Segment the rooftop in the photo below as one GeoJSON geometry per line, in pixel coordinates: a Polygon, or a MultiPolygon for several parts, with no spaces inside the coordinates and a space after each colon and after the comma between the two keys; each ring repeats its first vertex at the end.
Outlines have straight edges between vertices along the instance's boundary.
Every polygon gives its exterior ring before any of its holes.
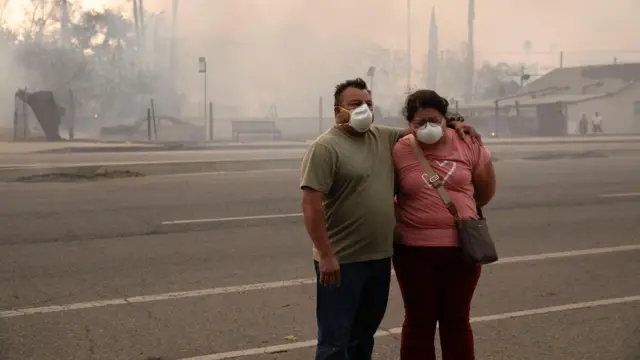
{"type": "Polygon", "coordinates": [[[629,64],[618,64],[562,68],[556,69],[524,86],[513,96],[488,100],[460,106],[461,109],[485,109],[495,107],[496,99],[503,107],[510,103],[515,105],[515,100],[522,106],[531,106],[557,102],[572,103],[584,101],[616,93],[620,91],[636,81],[640,81],[640,63],[631,63],[629,64]]]}

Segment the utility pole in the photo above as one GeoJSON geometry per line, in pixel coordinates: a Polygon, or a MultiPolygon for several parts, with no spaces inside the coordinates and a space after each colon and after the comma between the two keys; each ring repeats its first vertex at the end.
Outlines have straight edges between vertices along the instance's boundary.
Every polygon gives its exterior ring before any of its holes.
{"type": "MultiPolygon", "coordinates": [[[[207,133],[208,125],[209,121],[208,120],[207,112],[208,108],[207,99],[207,62],[205,57],[200,57],[198,63],[199,61],[199,73],[203,73],[204,85],[204,128],[205,134],[207,133]]],[[[208,134],[212,135],[212,131],[210,129],[208,134]]],[[[207,139],[206,134],[205,136],[205,141],[207,139]]],[[[211,140],[213,139],[208,139],[211,140]]]]}
{"type": "Polygon", "coordinates": [[[133,0],[133,5],[132,3],[133,8],[134,24],[136,39],[136,45],[138,49],[139,50],[141,46],[140,41],[140,36],[139,15],[138,11],[139,12],[137,0],[133,0]]]}
{"type": "Polygon", "coordinates": [[[438,33],[438,29],[436,21],[435,7],[433,6],[431,16],[431,21],[429,33],[429,44],[427,66],[427,88],[434,90],[438,89],[437,88],[437,80],[439,68],[439,64],[438,33]]]}
{"type": "Polygon", "coordinates": [[[145,16],[145,11],[144,0],[138,0],[139,2],[139,16],[140,32],[142,48],[146,51],[146,37],[145,16]]]}
{"type": "Polygon", "coordinates": [[[412,83],[412,63],[411,59],[412,55],[412,49],[411,26],[411,0],[407,0],[407,91],[408,95],[411,91],[412,83]]]}
{"type": "Polygon", "coordinates": [[[465,97],[465,103],[469,103],[472,101],[473,91],[473,85],[475,73],[474,56],[474,31],[475,9],[475,0],[468,0],[468,36],[467,67],[465,97]]]}
{"type": "Polygon", "coordinates": [[[68,1],[66,0],[61,0],[60,2],[61,18],[60,16],[61,32],[61,46],[66,48],[69,44],[69,35],[68,28],[69,24],[68,1]]]}
{"type": "Polygon", "coordinates": [[[178,6],[178,0],[173,0],[172,7],[172,21],[171,32],[170,55],[170,66],[172,77],[175,76],[175,71],[177,67],[175,61],[176,63],[176,59],[177,35],[177,28],[178,6]]]}

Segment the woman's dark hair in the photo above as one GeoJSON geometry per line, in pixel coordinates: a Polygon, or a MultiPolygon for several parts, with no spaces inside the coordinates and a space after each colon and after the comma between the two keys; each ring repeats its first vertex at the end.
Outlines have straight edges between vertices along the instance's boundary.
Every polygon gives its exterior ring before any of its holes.
{"type": "Polygon", "coordinates": [[[443,117],[447,117],[449,102],[434,91],[432,90],[418,90],[408,96],[405,103],[402,113],[406,120],[410,122],[412,121],[417,111],[421,109],[432,108],[439,112],[443,117]]]}

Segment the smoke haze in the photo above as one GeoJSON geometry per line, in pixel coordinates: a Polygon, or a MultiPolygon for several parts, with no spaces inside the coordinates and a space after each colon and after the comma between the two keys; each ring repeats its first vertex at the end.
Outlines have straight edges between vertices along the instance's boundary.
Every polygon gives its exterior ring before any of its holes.
{"type": "MultiPolygon", "coordinates": [[[[373,0],[325,1],[295,0],[181,0],[178,29],[181,38],[179,52],[181,78],[185,90],[199,85],[195,59],[202,54],[214,60],[212,77],[214,96],[236,106],[252,104],[252,113],[275,101],[282,112],[302,115],[309,106],[315,112],[315,100],[319,93],[329,97],[333,85],[344,78],[365,75],[367,67],[367,48],[374,46],[401,51],[406,50],[407,18],[405,1],[373,0]]],[[[636,20],[640,10],[640,2],[633,0],[616,0],[616,4],[593,0],[477,0],[476,5],[476,48],[478,61],[534,61],[550,67],[559,65],[559,51],[564,51],[565,66],[612,62],[616,56],[620,62],[640,60],[636,37],[626,35],[640,33],[640,23],[636,20]],[[528,40],[533,44],[530,55],[524,54],[523,43],[528,40]]],[[[417,1],[413,0],[412,8],[413,83],[419,83],[426,59],[430,8],[435,5],[438,19],[441,49],[458,49],[467,37],[467,0],[417,1]]],[[[172,0],[145,0],[149,8],[170,12],[172,0]]],[[[405,90],[401,86],[392,90],[401,93],[405,90]]]]}
{"type": "MultiPolygon", "coordinates": [[[[339,81],[357,76],[365,77],[367,68],[377,62],[375,54],[385,49],[405,54],[407,44],[407,23],[406,2],[398,0],[180,0],[178,23],[177,73],[179,87],[189,104],[182,111],[196,114],[201,107],[202,77],[197,71],[197,58],[206,55],[209,65],[209,91],[219,113],[232,112],[238,115],[264,115],[271,104],[277,104],[279,113],[285,116],[316,114],[319,94],[331,100],[332,88],[339,81]]],[[[476,5],[475,39],[477,65],[483,61],[534,62],[550,68],[559,65],[559,51],[564,51],[565,66],[612,62],[615,56],[621,63],[640,60],[636,37],[628,34],[640,34],[640,24],[637,20],[640,4],[637,0],[616,0],[614,4],[593,0],[477,0],[476,5]],[[526,40],[532,43],[531,51],[527,54],[522,46],[526,40]]],[[[427,51],[429,20],[432,5],[436,6],[441,50],[457,50],[467,37],[467,0],[413,1],[411,14],[413,83],[418,86],[424,86],[422,79],[427,51]]],[[[376,102],[389,106],[401,99],[405,90],[406,70],[398,69],[391,75],[400,81],[384,82],[376,102]]],[[[144,0],[149,11],[164,11],[169,22],[171,18],[171,0],[144,0]]],[[[15,23],[19,13],[19,0],[14,0],[5,16],[15,23]]],[[[104,1],[84,0],[84,6],[104,7],[104,1]]],[[[130,10],[127,3],[111,0],[108,5],[130,10]]],[[[5,73],[16,74],[4,61],[5,73]]],[[[330,101],[325,101],[325,106],[330,109],[330,101]]]]}

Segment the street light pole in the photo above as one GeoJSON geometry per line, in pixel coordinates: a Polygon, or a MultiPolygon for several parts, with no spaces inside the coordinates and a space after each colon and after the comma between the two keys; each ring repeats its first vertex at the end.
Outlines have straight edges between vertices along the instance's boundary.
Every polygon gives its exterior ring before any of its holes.
{"type": "MultiPolygon", "coordinates": [[[[210,125],[208,119],[208,106],[207,85],[207,73],[205,70],[204,77],[204,109],[205,129],[209,127],[211,127],[207,125],[210,125]]],[[[209,141],[212,141],[211,136],[211,130],[210,128],[208,132],[209,136],[209,141]]]]}
{"type": "MultiPolygon", "coordinates": [[[[203,74],[204,80],[204,126],[205,134],[210,134],[210,130],[208,133],[207,130],[207,126],[208,122],[207,111],[208,106],[207,103],[207,67],[206,58],[204,57],[200,57],[199,60],[199,72],[203,74]]],[[[207,139],[207,135],[205,135],[205,139],[207,139]]],[[[209,139],[210,141],[213,139],[209,139]]]]}

